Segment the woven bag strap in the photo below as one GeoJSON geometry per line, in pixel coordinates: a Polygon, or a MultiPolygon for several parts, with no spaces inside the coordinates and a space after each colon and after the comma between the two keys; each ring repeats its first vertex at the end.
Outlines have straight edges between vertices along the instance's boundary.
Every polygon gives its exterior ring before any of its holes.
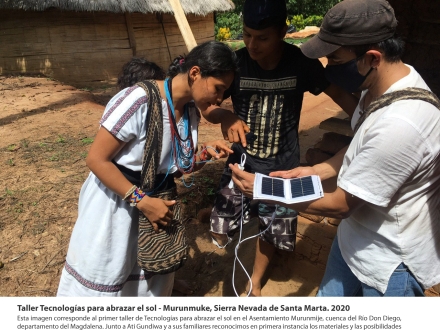
{"type": "Polygon", "coordinates": [[[162,147],[163,129],[163,123],[162,100],[158,86],[155,80],[147,80],[142,82],[137,83],[137,85],[143,88],[146,93],[148,105],[148,110],[146,120],[146,138],[142,161],[141,182],[141,189],[146,192],[153,191],[157,169],[159,165],[162,147]]]}
{"type": "Polygon", "coordinates": [[[370,104],[359,119],[355,127],[354,132],[356,133],[359,128],[363,123],[369,115],[376,111],[389,105],[395,102],[403,100],[419,100],[427,102],[435,106],[440,110],[440,101],[436,95],[432,92],[428,90],[420,88],[407,88],[404,89],[384,94],[370,104]]]}

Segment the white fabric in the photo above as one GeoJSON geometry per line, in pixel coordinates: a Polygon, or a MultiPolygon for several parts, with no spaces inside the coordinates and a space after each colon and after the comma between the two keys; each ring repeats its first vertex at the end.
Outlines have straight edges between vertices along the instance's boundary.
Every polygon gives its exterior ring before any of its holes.
{"type": "MultiPolygon", "coordinates": [[[[114,134],[118,139],[128,143],[114,159],[118,164],[135,171],[141,171],[142,167],[142,157],[145,144],[146,124],[146,114],[145,93],[143,89],[139,87],[123,89],[110,100],[106,108],[101,125],[114,134]],[[137,109],[139,103],[142,103],[139,110],[134,113],[128,122],[120,129],[118,124],[123,116],[132,109],[137,109]],[[104,115],[111,112],[111,114],[108,118],[104,115]],[[124,95],[129,97],[123,98],[124,95]]],[[[171,142],[171,135],[167,104],[165,100],[162,100],[163,118],[163,143],[158,173],[167,173],[168,167],[170,163],[171,149],[171,144],[166,142],[171,142]]],[[[190,119],[194,145],[197,146],[197,130],[200,119],[195,109],[190,111],[190,119]]],[[[179,132],[182,137],[186,137],[183,131],[183,119],[178,124],[179,132]]],[[[174,173],[177,169],[174,163],[169,173],[174,173]]]]}
{"type": "MultiPolygon", "coordinates": [[[[426,102],[409,100],[396,102],[387,107],[378,110],[368,117],[355,135],[345,155],[338,181],[338,186],[349,193],[362,199],[367,203],[342,222],[338,229],[338,241],[343,258],[359,280],[383,293],[386,289],[391,274],[400,263],[405,263],[418,281],[427,288],[440,282],[440,110],[426,102]]],[[[420,76],[411,66],[408,75],[391,86],[385,93],[408,87],[429,88],[420,76]]],[[[358,117],[359,105],[355,112],[354,125],[358,117]]]]}
{"type": "MultiPolygon", "coordinates": [[[[73,230],[66,259],[66,266],[62,274],[57,295],[71,296],[108,295],[119,296],[129,295],[148,296],[165,296],[171,294],[174,274],[158,275],[146,280],[142,280],[143,272],[137,265],[138,211],[101,183],[102,182],[91,172],[80,190],[78,218],[73,230]],[[121,290],[115,291],[119,286],[123,286],[121,290]],[[65,271],[69,268],[70,272],[65,271]]],[[[143,150],[145,145],[147,105],[145,92],[140,86],[123,90],[113,97],[106,107],[101,124],[119,139],[127,142],[115,159],[117,163],[134,170],[141,170],[143,150]]],[[[162,154],[159,167],[162,173],[166,173],[170,162],[170,128],[166,101],[162,100],[164,131],[162,154]]],[[[194,144],[197,145],[198,110],[194,109],[190,110],[191,128],[194,144]]],[[[178,124],[179,133],[183,133],[183,119],[178,124]]],[[[177,170],[173,163],[172,173],[177,170]]]]}

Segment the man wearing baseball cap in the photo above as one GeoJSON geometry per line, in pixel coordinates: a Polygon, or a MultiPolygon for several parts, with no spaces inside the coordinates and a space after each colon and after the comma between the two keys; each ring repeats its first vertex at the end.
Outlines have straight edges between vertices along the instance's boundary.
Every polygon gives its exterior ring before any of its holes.
{"type": "MultiPolygon", "coordinates": [[[[324,91],[349,114],[353,113],[358,100],[338,86],[330,85],[325,77],[323,65],[316,59],[310,59],[303,55],[298,47],[285,42],[287,12],[285,0],[246,0],[243,7],[243,39],[246,47],[236,51],[239,62],[240,74],[236,76],[230,88],[224,93],[224,98],[231,96],[235,113],[249,128],[248,140],[242,144],[234,143],[232,147],[234,153],[229,156],[227,164],[240,162],[242,154],[246,155],[245,171],[266,173],[277,170],[285,170],[299,166],[300,158],[298,136],[298,128],[304,93],[308,92],[317,95],[324,91]]],[[[275,250],[293,251],[295,246],[297,219],[297,212],[289,208],[261,203],[257,203],[261,234],[257,240],[256,254],[252,276],[248,291],[250,295],[257,296],[261,295],[261,280],[275,250]]],[[[245,223],[249,220],[250,200],[246,198],[242,201],[240,190],[228,188],[232,173],[226,165],[211,215],[211,232],[214,244],[222,248],[230,242],[234,234],[239,230],[241,220],[245,223]]],[[[217,122],[222,122],[222,129],[225,125],[227,111],[217,107],[214,112],[221,115],[217,122]]],[[[230,142],[239,142],[230,136],[230,142]]],[[[235,129],[230,127],[228,133],[235,129]]],[[[207,119],[215,122],[212,117],[207,119]]]]}
{"type": "MultiPolygon", "coordinates": [[[[440,282],[440,102],[414,68],[402,62],[403,42],[395,33],[397,22],[392,8],[386,0],[345,0],[332,7],[325,16],[319,33],[301,47],[302,53],[311,58],[328,57],[328,64],[325,70],[327,79],[351,92],[362,91],[361,97],[352,119],[355,135],[345,154],[341,153],[326,162],[310,167],[301,167],[286,171],[275,172],[270,175],[288,178],[316,174],[323,180],[338,176],[336,190],[315,201],[293,205],[295,209],[309,213],[343,218],[330,252],[325,273],[317,296],[418,296],[424,294],[424,290],[440,282]]],[[[253,176],[241,171],[235,166],[231,166],[235,184],[250,196],[253,188],[253,176]]]]}

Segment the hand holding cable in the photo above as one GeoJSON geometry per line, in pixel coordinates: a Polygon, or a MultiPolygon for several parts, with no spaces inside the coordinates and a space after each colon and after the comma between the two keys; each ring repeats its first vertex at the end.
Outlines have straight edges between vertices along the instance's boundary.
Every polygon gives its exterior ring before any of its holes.
{"type": "Polygon", "coordinates": [[[206,162],[211,160],[212,159],[218,159],[228,157],[233,151],[225,141],[221,140],[213,140],[203,144],[202,149],[199,154],[200,163],[201,162],[206,162]]]}

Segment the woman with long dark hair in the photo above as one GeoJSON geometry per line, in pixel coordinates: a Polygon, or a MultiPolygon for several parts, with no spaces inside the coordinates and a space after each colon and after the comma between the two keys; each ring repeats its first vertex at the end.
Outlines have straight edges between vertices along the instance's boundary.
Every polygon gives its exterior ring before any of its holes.
{"type": "MultiPolygon", "coordinates": [[[[225,157],[232,151],[223,140],[207,142],[201,152],[197,154],[197,128],[200,118],[199,110],[203,113],[208,107],[221,101],[224,92],[232,83],[237,67],[235,54],[228,46],[211,40],[196,47],[184,57],[180,56],[172,62],[166,80],[152,80],[123,89],[109,101],[100,122],[101,126],[91,147],[86,162],[91,171],[80,192],[78,218],[73,231],[58,290],[58,296],[170,296],[173,287],[174,271],[183,264],[185,256],[181,254],[175,264],[163,266],[160,248],[160,237],[166,238],[180,228],[177,220],[175,194],[168,200],[157,197],[163,192],[175,190],[174,173],[187,174],[199,169],[207,159],[225,157]],[[157,253],[157,264],[151,258],[139,267],[141,243],[145,238],[148,247],[141,251],[150,257],[152,253],[157,253]]],[[[184,240],[184,233],[175,239],[184,240]]]]}

